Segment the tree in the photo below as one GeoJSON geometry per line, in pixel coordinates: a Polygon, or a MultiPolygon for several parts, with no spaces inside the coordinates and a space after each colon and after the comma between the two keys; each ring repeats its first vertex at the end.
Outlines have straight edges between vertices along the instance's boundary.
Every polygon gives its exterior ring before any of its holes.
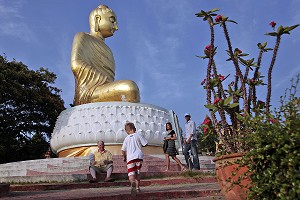
{"type": "Polygon", "coordinates": [[[44,158],[42,157],[49,147],[49,139],[54,128],[56,120],[61,111],[65,109],[64,103],[59,94],[61,90],[53,86],[56,79],[56,75],[46,69],[42,68],[36,71],[28,69],[28,67],[21,62],[17,62],[14,60],[10,62],[5,58],[7,57],[0,56],[0,142],[0,163],[32,159],[44,158]]]}

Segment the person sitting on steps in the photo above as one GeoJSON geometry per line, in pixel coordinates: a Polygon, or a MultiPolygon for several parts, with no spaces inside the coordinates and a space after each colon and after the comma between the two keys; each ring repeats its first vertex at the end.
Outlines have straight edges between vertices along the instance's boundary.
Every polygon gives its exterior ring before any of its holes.
{"type": "Polygon", "coordinates": [[[98,182],[96,174],[98,173],[102,173],[106,172],[107,173],[107,177],[105,178],[105,182],[112,182],[115,180],[114,179],[110,177],[112,173],[113,169],[113,165],[112,154],[107,150],[105,150],[105,145],[103,141],[98,141],[97,143],[98,147],[98,151],[97,151],[89,156],[90,162],[89,170],[91,174],[92,178],[89,182],[91,183],[95,183],[98,182]]]}

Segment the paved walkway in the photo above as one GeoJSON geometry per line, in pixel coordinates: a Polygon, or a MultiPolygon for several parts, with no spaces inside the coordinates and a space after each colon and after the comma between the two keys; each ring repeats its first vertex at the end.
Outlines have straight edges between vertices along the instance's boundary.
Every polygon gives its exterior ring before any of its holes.
{"type": "Polygon", "coordinates": [[[175,199],[182,198],[186,199],[189,198],[193,199],[194,198],[199,199],[199,197],[205,197],[210,196],[207,200],[216,195],[217,200],[220,196],[219,191],[219,187],[217,183],[191,183],[187,184],[165,185],[153,185],[149,186],[141,187],[142,192],[137,195],[136,197],[132,197],[130,193],[130,187],[115,187],[93,188],[84,189],[62,190],[35,191],[18,191],[10,192],[9,196],[1,198],[1,200],[18,200],[39,199],[50,200],[54,199],[59,200],[68,200],[72,199],[77,200],[98,199],[105,200],[110,200],[143,199],[175,199]]]}

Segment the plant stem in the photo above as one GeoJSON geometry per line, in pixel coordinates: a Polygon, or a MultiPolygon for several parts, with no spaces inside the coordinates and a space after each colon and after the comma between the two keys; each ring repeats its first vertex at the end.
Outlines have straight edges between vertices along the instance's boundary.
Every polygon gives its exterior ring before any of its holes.
{"type": "Polygon", "coordinates": [[[281,37],[282,36],[278,34],[276,39],[276,43],[274,48],[273,55],[270,66],[268,72],[268,88],[266,102],[266,114],[269,114],[270,112],[270,108],[271,92],[271,86],[272,72],[276,59],[280,43],[281,37]]]}
{"type": "MultiPolygon", "coordinates": [[[[256,87],[255,85],[251,85],[249,91],[249,101],[252,100],[253,108],[256,108],[256,100],[257,102],[256,93],[256,87]]],[[[258,77],[258,73],[260,68],[263,54],[264,50],[262,49],[260,49],[259,55],[258,57],[257,66],[254,73],[253,78],[254,81],[256,81],[258,77]]]]}
{"type": "MultiPolygon", "coordinates": [[[[210,16],[207,20],[210,27],[211,40],[210,43],[211,47],[210,48],[209,61],[207,69],[206,80],[206,86],[207,100],[207,104],[212,104],[211,99],[212,88],[211,87],[211,73],[213,61],[214,51],[214,35],[213,20],[210,16]]],[[[212,121],[215,126],[218,127],[218,125],[217,120],[215,115],[211,110],[210,112],[212,117],[212,121]]],[[[221,138],[221,135],[220,136],[221,138]]]]}
{"type": "Polygon", "coordinates": [[[228,51],[229,49],[230,56],[232,60],[236,70],[236,76],[238,76],[241,82],[241,89],[243,93],[244,105],[243,104],[244,111],[245,113],[248,109],[247,94],[246,92],[245,81],[243,78],[243,76],[240,69],[237,58],[234,56],[232,48],[231,42],[228,31],[226,25],[225,21],[223,24],[222,24],[225,36],[228,46],[228,51]]]}

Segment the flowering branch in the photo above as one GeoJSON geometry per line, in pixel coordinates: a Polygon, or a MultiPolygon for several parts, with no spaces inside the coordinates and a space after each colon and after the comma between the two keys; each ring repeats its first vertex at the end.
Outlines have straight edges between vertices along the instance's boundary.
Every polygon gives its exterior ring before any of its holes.
{"type": "MultiPolygon", "coordinates": [[[[267,115],[269,112],[271,96],[271,85],[272,71],[274,67],[279,47],[281,35],[291,33],[288,33],[300,24],[289,27],[284,27],[280,26],[276,32],[268,33],[265,35],[276,36],[276,43],[274,49],[266,48],[267,43],[258,43],[259,51],[258,58],[256,63],[254,58],[248,59],[241,58],[248,55],[237,48],[233,49],[229,34],[227,27],[228,22],[237,24],[235,21],[231,20],[224,16],[215,14],[220,9],[213,9],[207,12],[202,10],[195,16],[203,18],[203,20],[208,22],[210,29],[210,44],[205,47],[204,52],[205,56],[196,56],[200,58],[208,59],[206,74],[206,78],[201,83],[206,90],[206,103],[205,107],[209,109],[211,117],[211,119],[207,116],[203,123],[206,132],[211,126],[217,134],[218,133],[220,140],[226,152],[234,152],[248,149],[244,145],[245,141],[241,140],[251,129],[245,127],[243,116],[244,115],[250,116],[252,111],[257,115],[264,106],[267,115]],[[215,32],[214,25],[220,25],[223,29],[224,34],[227,44],[228,50],[225,50],[229,56],[228,61],[232,61],[234,68],[234,80],[228,85],[228,89],[224,91],[224,81],[228,78],[230,74],[225,77],[218,73],[218,69],[214,60],[214,57],[217,53],[217,47],[215,47],[215,32]],[[256,87],[259,85],[264,85],[261,75],[259,71],[261,65],[263,53],[272,50],[273,50],[273,55],[270,66],[268,70],[268,90],[266,100],[266,105],[256,97],[256,87]],[[243,75],[240,65],[246,67],[243,75]],[[253,71],[253,78],[248,78],[251,71],[253,71]],[[240,103],[244,107],[240,110],[240,103]],[[213,17],[216,16],[214,22],[213,17]],[[214,97],[213,103],[212,101],[212,97],[214,97]],[[230,118],[230,123],[227,122],[230,118]],[[217,121],[219,117],[220,122],[217,121]]],[[[270,24],[274,30],[276,24],[274,21],[270,23],[270,24]]]]}

